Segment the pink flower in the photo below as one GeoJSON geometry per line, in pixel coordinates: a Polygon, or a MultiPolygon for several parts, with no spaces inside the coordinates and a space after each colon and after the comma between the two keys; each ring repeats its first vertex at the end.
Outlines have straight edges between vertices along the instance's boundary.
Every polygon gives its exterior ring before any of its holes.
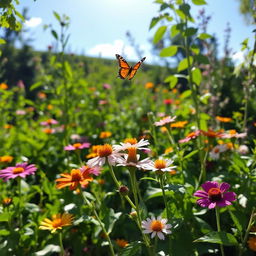
{"type": "Polygon", "coordinates": [[[33,164],[29,165],[26,163],[19,163],[15,165],[17,166],[11,167],[7,167],[6,169],[0,170],[0,178],[4,179],[4,181],[6,181],[10,179],[14,179],[18,177],[24,178],[28,175],[34,174],[37,169],[37,167],[33,164]]]}
{"type": "Polygon", "coordinates": [[[58,124],[58,121],[54,119],[49,119],[40,123],[42,126],[46,126],[51,125],[58,124]]]}
{"type": "Polygon", "coordinates": [[[212,181],[208,181],[203,184],[202,185],[203,190],[199,190],[194,193],[194,196],[199,197],[201,198],[197,200],[197,203],[202,207],[207,207],[210,209],[212,209],[216,207],[224,207],[232,204],[231,203],[231,202],[236,200],[236,194],[233,192],[226,192],[230,187],[231,186],[227,183],[223,183],[219,184],[220,183],[212,181]]]}
{"type": "Polygon", "coordinates": [[[201,131],[199,130],[195,131],[190,133],[184,138],[180,140],[179,139],[179,143],[184,143],[190,141],[191,139],[195,139],[197,137],[201,134],[201,131]]]}
{"type": "Polygon", "coordinates": [[[175,121],[176,117],[177,116],[171,117],[172,116],[168,116],[163,118],[159,121],[154,123],[155,126],[162,126],[175,121]]]}
{"type": "Polygon", "coordinates": [[[71,151],[81,149],[88,148],[90,147],[90,143],[81,143],[83,144],[79,143],[74,143],[76,144],[66,146],[65,145],[64,150],[69,151],[71,151]]]}
{"type": "Polygon", "coordinates": [[[83,172],[89,172],[87,173],[97,176],[101,175],[100,174],[101,168],[98,166],[91,167],[85,166],[83,166],[83,167],[79,169],[83,172]]]}
{"type": "Polygon", "coordinates": [[[104,85],[103,83],[103,88],[106,89],[111,89],[111,85],[106,83],[104,85]]]}
{"type": "Polygon", "coordinates": [[[16,115],[25,115],[26,113],[26,111],[24,110],[18,109],[20,110],[16,110],[16,115]]]}

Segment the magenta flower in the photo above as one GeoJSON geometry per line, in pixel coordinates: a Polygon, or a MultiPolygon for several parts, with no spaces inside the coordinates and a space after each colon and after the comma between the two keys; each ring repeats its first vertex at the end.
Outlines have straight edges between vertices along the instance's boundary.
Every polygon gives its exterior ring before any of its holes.
{"type": "Polygon", "coordinates": [[[14,179],[18,177],[24,178],[28,175],[34,174],[37,169],[37,168],[34,164],[28,165],[28,163],[19,163],[15,165],[17,166],[12,167],[8,167],[2,170],[0,170],[0,178],[4,179],[4,181],[6,181],[10,179],[14,179]]]}
{"type": "Polygon", "coordinates": [[[79,143],[74,143],[76,144],[66,146],[65,145],[64,150],[69,151],[71,151],[81,149],[88,148],[90,147],[90,143],[81,143],[83,144],[79,143]]]}
{"type": "Polygon", "coordinates": [[[223,182],[225,183],[218,184],[220,183],[212,181],[208,181],[203,184],[202,185],[203,190],[199,190],[194,193],[194,196],[199,197],[201,198],[197,200],[197,203],[202,207],[207,207],[211,209],[215,208],[216,206],[220,207],[224,207],[232,204],[231,203],[231,202],[236,200],[236,194],[233,192],[225,192],[230,188],[230,184],[223,182]]]}
{"type": "Polygon", "coordinates": [[[79,169],[83,172],[88,172],[90,174],[97,176],[99,176],[101,172],[101,167],[97,166],[92,167],[84,166],[79,169]]]}

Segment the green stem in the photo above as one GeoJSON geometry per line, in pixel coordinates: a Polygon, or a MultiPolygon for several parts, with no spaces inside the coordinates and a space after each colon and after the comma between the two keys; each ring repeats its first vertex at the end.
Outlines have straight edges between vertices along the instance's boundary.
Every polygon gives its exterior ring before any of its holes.
{"type": "MultiPolygon", "coordinates": [[[[216,213],[216,217],[217,229],[218,232],[221,232],[220,223],[220,217],[219,208],[217,207],[215,208],[216,212],[215,210],[216,213]]],[[[224,249],[223,244],[220,244],[221,256],[225,256],[224,251],[224,249]]]]}
{"type": "Polygon", "coordinates": [[[60,255],[63,256],[65,255],[65,253],[62,240],[62,232],[59,232],[59,242],[60,248],[61,252],[60,250],[60,255]]]}
{"type": "Polygon", "coordinates": [[[255,207],[253,207],[251,215],[249,221],[245,234],[244,239],[243,239],[241,247],[240,246],[239,256],[242,256],[243,252],[243,248],[244,250],[246,242],[248,238],[248,237],[251,227],[253,220],[253,219],[255,212],[255,207]]]}
{"type": "Polygon", "coordinates": [[[108,241],[110,250],[112,256],[116,256],[115,255],[112,243],[108,233],[105,228],[104,225],[100,219],[93,203],[89,202],[89,201],[86,197],[82,191],[81,192],[82,196],[84,201],[90,208],[93,212],[93,214],[94,214],[102,229],[102,230],[108,241]]]}
{"type": "Polygon", "coordinates": [[[18,206],[18,213],[19,223],[19,227],[23,226],[22,225],[22,218],[21,209],[22,201],[21,186],[21,177],[18,177],[18,195],[19,199],[18,206]]]}

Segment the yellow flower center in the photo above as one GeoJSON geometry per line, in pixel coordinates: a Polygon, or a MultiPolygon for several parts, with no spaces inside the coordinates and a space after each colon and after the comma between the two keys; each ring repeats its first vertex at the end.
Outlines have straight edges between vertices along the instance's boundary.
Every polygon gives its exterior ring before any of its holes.
{"type": "Polygon", "coordinates": [[[77,182],[81,181],[82,177],[81,172],[79,169],[72,169],[71,172],[71,177],[73,182],[77,182]]]}
{"type": "Polygon", "coordinates": [[[159,169],[163,169],[166,168],[166,161],[162,159],[159,159],[155,161],[155,168],[159,169]]]}
{"type": "Polygon", "coordinates": [[[62,225],[62,219],[60,218],[56,218],[58,219],[54,219],[52,222],[52,226],[55,228],[61,227],[62,225]]]}
{"type": "Polygon", "coordinates": [[[73,144],[73,147],[77,149],[83,144],[80,143],[77,143],[73,144]]]}
{"type": "Polygon", "coordinates": [[[126,150],[128,150],[128,154],[127,163],[131,162],[133,163],[137,163],[138,159],[137,160],[137,156],[136,152],[137,154],[137,149],[133,147],[131,147],[126,150]]]}
{"type": "Polygon", "coordinates": [[[12,170],[13,174],[18,174],[24,172],[24,168],[20,167],[17,167],[12,170]]]}
{"type": "Polygon", "coordinates": [[[137,139],[135,138],[128,138],[124,140],[125,143],[129,143],[133,145],[137,143],[137,139]]]}
{"type": "Polygon", "coordinates": [[[151,229],[156,232],[162,231],[162,230],[164,226],[162,222],[158,220],[153,220],[151,224],[151,229]]]}
{"type": "Polygon", "coordinates": [[[104,144],[106,145],[102,145],[98,148],[98,152],[97,152],[100,158],[101,157],[106,157],[112,154],[113,150],[112,151],[112,146],[108,144],[104,144]]]}

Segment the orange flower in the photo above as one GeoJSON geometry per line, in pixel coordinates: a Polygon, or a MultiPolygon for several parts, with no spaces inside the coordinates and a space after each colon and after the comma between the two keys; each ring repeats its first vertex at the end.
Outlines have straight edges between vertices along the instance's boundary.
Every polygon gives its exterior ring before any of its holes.
{"type": "Polygon", "coordinates": [[[184,128],[185,126],[188,122],[189,121],[180,121],[173,123],[169,126],[172,128],[184,128]]]}
{"type": "Polygon", "coordinates": [[[64,214],[57,214],[52,216],[52,220],[46,218],[42,221],[40,227],[39,225],[39,229],[46,230],[51,230],[51,234],[52,233],[56,232],[57,229],[62,229],[63,226],[68,226],[72,225],[73,220],[74,218],[72,214],[66,213],[62,213],[64,214]]]}
{"type": "Polygon", "coordinates": [[[97,154],[99,147],[101,147],[101,145],[94,145],[90,148],[90,152],[87,156],[86,154],[86,158],[93,158],[98,156],[98,152],[97,154]]]}
{"type": "Polygon", "coordinates": [[[173,90],[172,88],[172,93],[176,94],[178,91],[175,87],[173,90]]]}
{"type": "Polygon", "coordinates": [[[160,129],[161,132],[163,133],[167,132],[167,128],[164,126],[163,125],[160,129]]]}
{"type": "Polygon", "coordinates": [[[51,128],[47,128],[43,129],[43,132],[47,134],[51,134],[55,133],[55,130],[51,128]]]}
{"type": "Polygon", "coordinates": [[[100,133],[100,138],[102,139],[110,137],[112,134],[112,133],[108,131],[104,131],[100,133]]]}
{"type": "Polygon", "coordinates": [[[233,121],[232,120],[232,118],[226,117],[216,116],[216,120],[217,120],[221,122],[225,122],[225,123],[233,121]]]}
{"type": "Polygon", "coordinates": [[[211,130],[205,131],[201,130],[203,131],[201,131],[203,135],[207,136],[208,137],[214,138],[221,137],[221,132],[216,132],[210,129],[211,130]]]}
{"type": "Polygon", "coordinates": [[[0,89],[4,90],[8,89],[8,85],[5,83],[0,83],[0,89]]]}
{"type": "Polygon", "coordinates": [[[6,155],[5,156],[1,156],[0,158],[0,162],[4,163],[8,163],[12,162],[13,158],[12,156],[6,155]]]}
{"type": "Polygon", "coordinates": [[[52,110],[53,109],[53,105],[49,104],[48,103],[47,108],[48,110],[52,110]]]}
{"type": "Polygon", "coordinates": [[[166,147],[164,154],[168,154],[174,151],[173,147],[168,147],[167,149],[166,147]]]}
{"type": "Polygon", "coordinates": [[[154,83],[150,82],[147,82],[145,85],[146,90],[147,89],[150,89],[154,87],[154,83]]]}
{"type": "Polygon", "coordinates": [[[12,202],[12,198],[4,198],[2,201],[3,205],[5,206],[9,206],[12,202]]]}
{"type": "Polygon", "coordinates": [[[129,245],[128,241],[127,241],[124,239],[116,239],[116,242],[119,247],[124,248],[128,246],[129,245]]]}
{"type": "Polygon", "coordinates": [[[66,173],[60,174],[63,178],[60,178],[56,179],[56,182],[59,183],[55,186],[59,189],[61,189],[68,186],[70,190],[74,190],[80,185],[84,188],[88,186],[89,182],[91,182],[93,179],[87,171],[82,171],[79,169],[72,169],[70,174],[66,173]]]}
{"type": "Polygon", "coordinates": [[[48,96],[43,92],[40,92],[37,94],[38,98],[43,99],[44,99],[48,96]]]}
{"type": "Polygon", "coordinates": [[[4,129],[10,129],[14,126],[10,124],[6,124],[2,127],[4,127],[4,129]]]}
{"type": "Polygon", "coordinates": [[[256,236],[252,236],[254,237],[250,237],[247,242],[248,244],[248,246],[251,250],[256,252],[256,236]]]}

